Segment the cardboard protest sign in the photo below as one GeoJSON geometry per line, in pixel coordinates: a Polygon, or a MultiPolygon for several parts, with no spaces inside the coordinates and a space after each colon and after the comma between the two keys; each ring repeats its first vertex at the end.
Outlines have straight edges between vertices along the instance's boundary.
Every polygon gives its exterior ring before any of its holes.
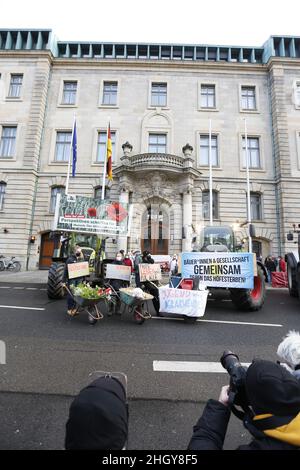
{"type": "Polygon", "coordinates": [[[202,252],[193,252],[189,253],[182,253],[181,257],[182,269],[182,278],[199,278],[199,284],[211,287],[236,288],[253,289],[254,283],[254,271],[253,254],[249,253],[223,252],[214,253],[202,252]]]}
{"type": "Polygon", "coordinates": [[[160,312],[177,314],[190,316],[193,317],[201,317],[204,315],[207,301],[208,291],[206,290],[198,291],[194,290],[178,289],[170,288],[167,286],[159,287],[160,312]]]}
{"type": "Polygon", "coordinates": [[[157,263],[151,264],[143,263],[138,265],[139,267],[140,282],[161,280],[162,274],[161,276],[161,271],[160,264],[155,264],[157,263]]]}
{"type": "Polygon", "coordinates": [[[67,265],[68,267],[68,275],[69,279],[72,279],[89,275],[89,266],[88,262],[81,262],[77,263],[72,263],[67,265]]]}
{"type": "Polygon", "coordinates": [[[111,279],[116,279],[120,280],[129,281],[130,283],[131,275],[131,268],[130,266],[111,264],[107,264],[106,267],[106,278],[111,279]]]}

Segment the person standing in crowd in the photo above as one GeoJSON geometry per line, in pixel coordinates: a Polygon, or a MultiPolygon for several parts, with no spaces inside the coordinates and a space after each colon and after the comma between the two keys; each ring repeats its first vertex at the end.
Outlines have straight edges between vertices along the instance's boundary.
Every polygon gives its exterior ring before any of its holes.
{"type": "MultiPolygon", "coordinates": [[[[111,317],[112,313],[116,313],[118,312],[120,308],[119,293],[119,289],[122,287],[126,287],[125,283],[127,282],[120,279],[109,279],[108,281],[109,283],[115,291],[117,295],[115,301],[116,302],[110,302],[108,315],[111,317]]],[[[124,265],[121,252],[118,252],[115,257],[115,260],[110,264],[119,265],[124,265]]]]}
{"type": "Polygon", "coordinates": [[[279,256],[279,271],[282,272],[286,272],[286,263],[283,257],[281,256],[279,256]]]}
{"type": "Polygon", "coordinates": [[[265,261],[265,266],[267,270],[268,274],[268,282],[271,283],[272,279],[272,272],[275,272],[276,270],[276,266],[271,256],[268,256],[265,261]]]}
{"type": "MultiPolygon", "coordinates": [[[[75,263],[82,262],[84,258],[80,247],[76,245],[74,251],[74,253],[69,256],[66,262],[65,268],[63,276],[63,282],[67,285],[69,289],[73,286],[75,286],[84,281],[85,278],[83,277],[71,279],[69,277],[68,265],[75,263]]],[[[68,315],[73,316],[76,314],[75,301],[68,291],[67,296],[67,311],[68,315]]]]}
{"type": "Polygon", "coordinates": [[[135,281],[136,287],[141,287],[141,285],[139,273],[139,265],[142,261],[142,256],[140,250],[137,250],[133,252],[134,258],[134,264],[133,262],[135,277],[135,281]]]}
{"type": "Polygon", "coordinates": [[[121,254],[122,258],[123,261],[125,256],[125,252],[123,249],[118,252],[121,254]]]}
{"type": "MultiPolygon", "coordinates": [[[[130,267],[131,271],[132,274],[133,272],[133,264],[130,258],[130,257],[129,253],[126,253],[124,258],[123,263],[124,265],[130,267]]],[[[127,286],[128,288],[130,285],[130,281],[126,282],[127,286]]]]}
{"type": "Polygon", "coordinates": [[[170,275],[173,276],[177,274],[178,272],[178,259],[176,254],[174,254],[171,261],[170,266],[170,275]]]}
{"type": "MultiPolygon", "coordinates": [[[[145,290],[149,292],[153,297],[153,298],[152,302],[157,314],[159,315],[159,309],[160,305],[159,300],[159,296],[158,285],[157,287],[158,282],[156,281],[146,281],[142,283],[145,285],[145,290]]],[[[154,264],[154,260],[151,256],[150,252],[148,250],[144,250],[142,256],[142,263],[149,264],[154,264]]]]}

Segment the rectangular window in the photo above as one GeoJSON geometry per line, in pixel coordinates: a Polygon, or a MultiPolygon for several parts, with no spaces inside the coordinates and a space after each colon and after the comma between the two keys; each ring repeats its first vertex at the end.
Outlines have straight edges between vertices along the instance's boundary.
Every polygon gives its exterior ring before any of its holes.
{"type": "Polygon", "coordinates": [[[23,78],[23,75],[21,74],[12,74],[11,77],[9,91],[8,97],[13,98],[19,98],[21,94],[21,90],[23,78]]]}
{"type": "Polygon", "coordinates": [[[149,134],[149,142],[148,149],[149,153],[167,153],[167,135],[165,134],[149,134]]]}
{"type": "MultiPolygon", "coordinates": [[[[203,218],[205,219],[209,219],[210,217],[209,204],[210,196],[210,192],[208,191],[203,191],[202,194],[202,200],[203,218]]],[[[212,192],[213,202],[213,219],[218,219],[218,192],[214,191],[212,192]]]]}
{"type": "Polygon", "coordinates": [[[0,157],[14,157],[15,155],[16,139],[17,126],[12,127],[4,126],[2,128],[2,133],[0,145],[0,157]]]}
{"type": "Polygon", "coordinates": [[[56,139],[55,161],[60,162],[68,162],[70,154],[70,149],[72,133],[73,132],[70,131],[66,132],[57,132],[56,139]]]}
{"type": "Polygon", "coordinates": [[[244,110],[256,110],[256,91],[254,86],[242,86],[241,89],[241,108],[244,110]]]}
{"type": "Polygon", "coordinates": [[[49,211],[50,213],[54,213],[55,212],[57,196],[59,194],[63,195],[64,193],[65,195],[65,187],[61,186],[59,187],[55,187],[51,188],[51,192],[50,207],[49,211]]]}
{"type": "MultiPolygon", "coordinates": [[[[258,169],[256,168],[261,168],[260,156],[259,139],[258,137],[249,137],[247,138],[248,148],[248,164],[249,168],[258,169]]],[[[246,152],[245,137],[243,137],[243,168],[246,168],[246,152]]]]}
{"type": "Polygon", "coordinates": [[[295,98],[296,106],[299,107],[300,107],[300,82],[298,82],[296,83],[295,94],[295,98]]]}
{"type": "Polygon", "coordinates": [[[151,88],[151,106],[154,106],[163,107],[167,106],[167,84],[165,83],[152,83],[151,88]]]}
{"type": "Polygon", "coordinates": [[[201,108],[215,108],[216,106],[215,86],[216,85],[211,85],[201,84],[201,108]]]}
{"type": "Polygon", "coordinates": [[[70,105],[74,105],[76,103],[77,83],[76,81],[64,81],[63,90],[63,95],[62,104],[70,105]]]}
{"type": "MultiPolygon", "coordinates": [[[[200,165],[207,166],[209,166],[209,135],[204,134],[206,135],[200,135],[200,165]]],[[[216,135],[212,135],[211,138],[211,156],[212,166],[218,167],[217,166],[219,165],[218,158],[218,139],[216,135]]]]}
{"type": "MultiPolygon", "coordinates": [[[[96,162],[104,162],[106,153],[107,137],[107,133],[104,131],[100,131],[102,132],[98,132],[97,149],[97,153],[96,162]]],[[[116,160],[115,159],[115,149],[116,133],[115,131],[111,131],[112,151],[112,161],[116,160]]]]}
{"type": "Polygon", "coordinates": [[[104,82],[103,87],[103,94],[102,105],[106,105],[115,106],[117,105],[117,95],[118,83],[116,82],[104,82]]]}
{"type": "Polygon", "coordinates": [[[3,210],[4,206],[4,202],[6,187],[6,183],[4,182],[0,182],[0,211],[3,210]]]}
{"type": "Polygon", "coordinates": [[[254,220],[262,220],[262,214],[261,199],[261,195],[257,193],[251,193],[250,195],[250,199],[251,219],[254,220]]]}

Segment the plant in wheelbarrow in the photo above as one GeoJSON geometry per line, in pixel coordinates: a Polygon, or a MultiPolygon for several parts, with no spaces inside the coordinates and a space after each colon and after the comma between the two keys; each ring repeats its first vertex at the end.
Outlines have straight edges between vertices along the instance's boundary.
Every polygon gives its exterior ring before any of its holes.
{"type": "Polygon", "coordinates": [[[97,304],[102,300],[106,302],[110,300],[111,290],[103,288],[98,286],[92,287],[87,283],[80,283],[76,286],[71,286],[72,293],[78,310],[85,311],[88,315],[88,320],[90,324],[95,324],[99,320],[103,318],[103,316],[99,309],[97,308],[97,304]]]}

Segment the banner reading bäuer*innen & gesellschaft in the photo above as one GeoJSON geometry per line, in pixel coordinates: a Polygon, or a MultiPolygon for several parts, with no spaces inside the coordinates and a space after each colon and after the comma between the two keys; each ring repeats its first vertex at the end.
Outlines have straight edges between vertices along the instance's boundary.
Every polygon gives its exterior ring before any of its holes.
{"type": "Polygon", "coordinates": [[[181,254],[181,260],[182,278],[199,278],[200,284],[210,287],[237,288],[253,289],[254,280],[254,269],[253,254],[249,253],[227,253],[190,252],[181,254]]]}

